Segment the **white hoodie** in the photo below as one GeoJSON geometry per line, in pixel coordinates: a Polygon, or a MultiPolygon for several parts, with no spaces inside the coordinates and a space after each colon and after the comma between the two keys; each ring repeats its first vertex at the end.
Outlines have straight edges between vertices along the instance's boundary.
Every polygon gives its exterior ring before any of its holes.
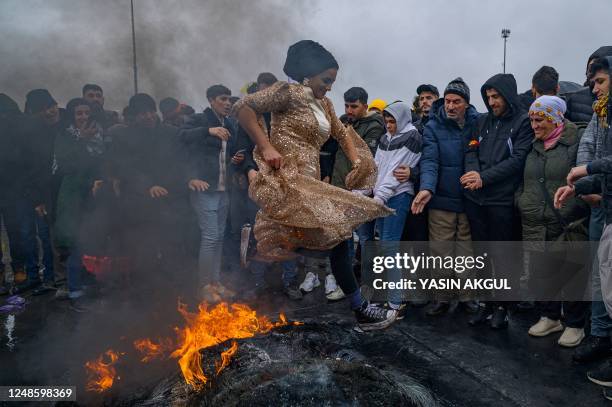
{"type": "Polygon", "coordinates": [[[421,155],[421,135],[412,123],[412,114],[409,106],[403,102],[397,102],[386,107],[385,111],[396,119],[397,127],[397,133],[393,136],[388,132],[381,137],[375,157],[378,170],[377,180],[373,192],[375,197],[386,203],[391,198],[402,193],[407,192],[414,196],[414,187],[413,182],[409,180],[401,183],[393,176],[393,171],[401,165],[407,165],[413,173],[419,162],[421,155]]]}

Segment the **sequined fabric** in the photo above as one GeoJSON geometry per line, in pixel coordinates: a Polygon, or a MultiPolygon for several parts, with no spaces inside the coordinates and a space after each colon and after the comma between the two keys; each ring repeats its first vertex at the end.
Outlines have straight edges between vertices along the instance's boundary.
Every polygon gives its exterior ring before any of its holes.
{"type": "MultiPolygon", "coordinates": [[[[270,142],[283,157],[283,167],[276,171],[266,164],[257,147],[254,151],[254,158],[259,167],[258,175],[249,187],[249,195],[260,208],[255,224],[254,231],[257,242],[257,257],[262,260],[277,261],[295,257],[295,249],[327,250],[350,237],[357,226],[373,219],[389,215],[393,211],[371,199],[320,181],[319,152],[329,135],[321,133],[318,122],[309,106],[306,90],[302,85],[279,82],[270,88],[248,96],[239,102],[238,109],[245,104],[249,106],[259,115],[266,112],[272,112],[270,142]]],[[[330,133],[344,149],[349,138],[354,142],[361,163],[347,175],[346,184],[351,189],[371,189],[376,179],[376,167],[369,148],[352,128],[346,129],[337,118],[330,100],[325,97],[321,102],[330,123],[330,133]]],[[[264,122],[260,117],[259,123],[263,128],[264,122]]]]}

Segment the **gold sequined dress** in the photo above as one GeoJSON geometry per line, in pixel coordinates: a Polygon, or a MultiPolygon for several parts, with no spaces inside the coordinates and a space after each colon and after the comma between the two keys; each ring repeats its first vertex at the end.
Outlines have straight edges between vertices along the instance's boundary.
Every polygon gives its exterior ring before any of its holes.
{"type": "Polygon", "coordinates": [[[253,154],[259,169],[258,175],[249,187],[249,195],[260,208],[253,231],[257,242],[257,258],[270,261],[290,259],[296,256],[295,249],[326,250],[351,237],[353,230],[358,226],[373,219],[391,214],[391,210],[370,198],[333,186],[320,180],[319,156],[321,147],[330,136],[335,138],[344,150],[348,138],[352,139],[361,163],[347,175],[346,184],[349,189],[371,189],[376,179],[376,166],[368,146],[351,128],[345,128],[335,115],[331,101],[327,98],[315,99],[310,88],[302,85],[279,82],[269,88],[246,97],[238,103],[237,109],[246,104],[259,115],[259,125],[265,129],[265,123],[261,115],[266,112],[272,112],[270,142],[283,157],[283,166],[277,170],[272,169],[263,159],[260,150],[256,147],[253,154]]]}

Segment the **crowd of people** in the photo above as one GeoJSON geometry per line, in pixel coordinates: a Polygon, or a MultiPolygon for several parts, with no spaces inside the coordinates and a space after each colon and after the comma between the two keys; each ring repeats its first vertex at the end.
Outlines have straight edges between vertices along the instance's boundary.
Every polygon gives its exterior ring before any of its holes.
{"type": "MultiPolygon", "coordinates": [[[[104,109],[104,90],[96,84],[85,84],[80,95],[61,108],[47,89],[28,91],[23,112],[12,98],[0,93],[0,214],[8,242],[11,274],[3,270],[0,293],[43,295],[53,292],[58,299],[67,299],[73,311],[86,312],[89,289],[95,282],[85,258],[123,259],[133,277],[144,284],[158,280],[165,284],[180,283],[193,290],[198,298],[211,303],[226,300],[250,301],[267,294],[266,270],[280,267],[285,295],[297,302],[324,282],[326,297],[333,302],[347,297],[361,330],[383,329],[403,318],[411,301],[393,289],[385,303],[372,303],[364,298],[359,287],[359,247],[369,241],[414,241],[461,242],[555,241],[571,233],[574,240],[601,241],[598,253],[594,254],[593,301],[536,302],[540,318],[527,333],[538,338],[562,331],[558,345],[575,348],[574,361],[590,362],[611,356],[612,300],[612,229],[608,226],[612,213],[612,144],[609,133],[609,99],[612,46],[602,47],[588,57],[585,86],[560,81],[556,69],[545,65],[534,73],[530,90],[519,94],[513,74],[494,74],[479,89],[487,112],[480,112],[469,102],[474,95],[462,77],[451,80],[440,93],[436,85],[420,85],[412,102],[371,100],[365,88],[354,86],[344,93],[344,114],[337,118],[326,94],[332,88],[339,65],[321,45],[303,40],[290,48],[284,70],[290,81],[279,81],[272,73],[261,73],[239,99],[225,85],[210,85],[205,94],[210,105],[201,113],[169,96],[158,103],[147,93],[134,94],[121,114],[104,109]],[[238,285],[225,277],[232,270],[242,276],[238,285]],[[22,282],[7,280],[9,275],[26,275],[22,282]],[[65,273],[65,286],[58,286],[58,276],[65,273]]],[[[428,306],[425,314],[435,317],[458,305],[471,314],[469,325],[489,324],[494,330],[507,328],[509,311],[535,306],[529,303],[462,300],[412,301],[412,306],[428,306]]],[[[532,257],[527,272],[541,285],[555,278],[550,259],[532,257]]],[[[589,373],[590,380],[612,388],[612,364],[589,373]]],[[[501,261],[495,268],[509,267],[501,261]]]]}

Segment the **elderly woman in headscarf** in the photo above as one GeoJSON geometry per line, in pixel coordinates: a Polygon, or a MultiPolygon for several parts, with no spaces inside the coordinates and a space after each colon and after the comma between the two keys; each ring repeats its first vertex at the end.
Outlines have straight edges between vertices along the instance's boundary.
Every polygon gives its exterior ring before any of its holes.
{"type": "MultiPolygon", "coordinates": [[[[572,240],[587,240],[586,229],[580,224],[588,218],[588,210],[585,203],[577,198],[573,198],[564,206],[558,210],[553,207],[553,198],[556,190],[566,184],[567,173],[575,166],[579,139],[578,127],[564,118],[566,107],[565,101],[556,96],[541,96],[532,103],[529,112],[530,121],[535,134],[532,151],[528,155],[524,170],[523,183],[517,194],[517,204],[521,214],[523,241],[552,242],[563,239],[569,225],[573,225],[572,240]]],[[[541,302],[541,319],[529,329],[529,336],[541,337],[564,330],[558,342],[560,346],[571,347],[578,346],[584,337],[584,326],[588,308],[588,302],[541,302]],[[562,314],[565,325],[565,330],[561,320],[562,314]]],[[[544,295],[559,284],[561,271],[564,265],[563,257],[534,252],[530,257],[530,287],[535,295],[544,295]]]]}
{"type": "Polygon", "coordinates": [[[302,249],[318,251],[331,250],[330,260],[334,276],[349,299],[362,329],[378,329],[386,327],[394,320],[397,313],[368,304],[362,297],[353,273],[348,253],[348,240],[356,226],[393,212],[381,203],[322,182],[320,176],[319,155],[321,146],[331,137],[336,139],[354,166],[345,181],[349,189],[371,189],[376,179],[376,167],[368,145],[350,128],[345,128],[335,114],[331,101],[325,96],[334,83],[339,66],[333,55],[322,46],[314,41],[304,40],[292,45],[288,50],[284,71],[294,83],[280,81],[266,89],[247,96],[237,104],[239,121],[255,143],[254,158],[260,170],[249,188],[249,195],[260,208],[254,228],[257,245],[257,257],[264,260],[277,261],[295,258],[302,249]],[[272,112],[271,128],[269,139],[262,116],[266,112],[272,112]]]}

